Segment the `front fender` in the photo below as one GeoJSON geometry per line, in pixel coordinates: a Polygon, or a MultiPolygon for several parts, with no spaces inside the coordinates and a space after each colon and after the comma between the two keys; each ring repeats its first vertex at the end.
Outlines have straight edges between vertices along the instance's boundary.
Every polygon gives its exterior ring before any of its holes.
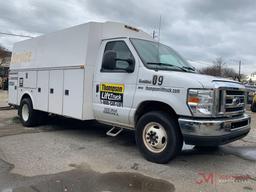
{"type": "Polygon", "coordinates": [[[191,116],[191,113],[188,107],[187,108],[186,99],[187,93],[186,89],[182,88],[176,88],[166,87],[159,89],[156,86],[156,89],[146,89],[145,85],[142,90],[142,88],[138,89],[137,90],[135,94],[134,100],[129,119],[132,124],[134,124],[134,118],[136,111],[142,103],[146,101],[150,101],[155,102],[153,101],[160,102],[166,104],[172,108],[175,112],[178,115],[187,116],[191,116]]]}

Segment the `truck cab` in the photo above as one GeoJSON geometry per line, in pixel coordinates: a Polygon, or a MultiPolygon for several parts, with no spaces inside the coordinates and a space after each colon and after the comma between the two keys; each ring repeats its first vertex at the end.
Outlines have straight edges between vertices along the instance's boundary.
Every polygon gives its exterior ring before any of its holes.
{"type": "MultiPolygon", "coordinates": [[[[183,143],[199,146],[217,146],[231,142],[246,136],[250,129],[250,117],[245,113],[246,99],[246,88],[238,82],[200,74],[181,56],[173,49],[155,40],[139,29],[119,23],[111,23],[97,24],[93,23],[94,30],[88,29],[94,33],[88,32],[87,45],[90,49],[85,48],[86,61],[85,65],[73,66],[34,66],[35,60],[28,58],[26,62],[30,62],[31,66],[26,65],[22,68],[11,68],[10,79],[18,80],[9,85],[9,103],[18,107],[22,123],[26,126],[34,126],[41,115],[52,113],[82,120],[89,120],[94,119],[100,122],[116,127],[134,130],[137,144],[140,151],[147,160],[158,163],[167,163],[181,151],[183,143]],[[24,78],[20,78],[18,74],[22,71],[35,71],[36,78],[33,87],[22,87],[24,78]],[[38,85],[41,81],[45,84],[46,94],[49,100],[44,97],[40,100],[35,96],[43,91],[38,85]],[[56,90],[50,85],[58,82],[63,84],[58,85],[60,95],[54,97],[57,102],[49,101],[56,90]],[[72,82],[75,88],[71,88],[72,82]],[[22,89],[23,93],[18,91],[22,89]],[[31,91],[36,93],[32,95],[31,91]]],[[[22,49],[17,48],[17,52],[31,50],[24,45],[22,49]]],[[[66,57],[75,57],[68,52],[60,54],[66,57]]],[[[73,35],[77,29],[63,35],[73,35]]],[[[60,58],[51,55],[55,61],[60,58]]],[[[18,58],[11,58],[14,63],[18,58]]],[[[49,40],[48,44],[55,44],[49,40]]],[[[83,42],[76,42],[82,46],[83,42]]],[[[40,58],[38,53],[35,57],[40,58]]]]}

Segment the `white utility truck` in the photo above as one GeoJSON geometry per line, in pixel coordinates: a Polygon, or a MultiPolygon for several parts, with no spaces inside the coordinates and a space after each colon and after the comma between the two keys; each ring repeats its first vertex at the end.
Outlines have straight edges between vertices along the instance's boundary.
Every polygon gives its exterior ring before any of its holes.
{"type": "Polygon", "coordinates": [[[172,159],[181,151],[183,143],[199,146],[218,146],[241,138],[247,135],[250,129],[250,117],[245,114],[246,96],[245,86],[237,82],[196,73],[193,67],[171,48],[154,40],[150,35],[136,28],[119,23],[110,22],[102,23],[91,22],[16,43],[13,49],[9,77],[9,104],[17,107],[21,121],[24,126],[36,126],[43,117],[49,114],[55,114],[81,120],[96,120],[114,127],[108,131],[108,135],[115,136],[125,128],[135,130],[135,136],[138,147],[145,158],[152,162],[165,163],[172,159]]]}

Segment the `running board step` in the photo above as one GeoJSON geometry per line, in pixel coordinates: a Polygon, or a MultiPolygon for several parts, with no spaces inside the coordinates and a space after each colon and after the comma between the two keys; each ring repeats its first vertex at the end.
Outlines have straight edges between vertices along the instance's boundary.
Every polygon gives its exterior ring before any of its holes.
{"type": "Polygon", "coordinates": [[[112,127],[106,134],[106,135],[114,137],[121,133],[123,130],[123,128],[116,127],[112,127]]]}
{"type": "Polygon", "coordinates": [[[5,110],[9,110],[14,109],[14,108],[10,106],[6,106],[4,107],[0,107],[0,111],[5,110]]]}

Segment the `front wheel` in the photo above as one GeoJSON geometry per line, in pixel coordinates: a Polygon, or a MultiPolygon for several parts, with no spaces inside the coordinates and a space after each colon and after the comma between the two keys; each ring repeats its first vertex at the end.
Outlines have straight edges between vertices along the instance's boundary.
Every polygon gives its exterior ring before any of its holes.
{"type": "Polygon", "coordinates": [[[182,149],[183,141],[177,121],[170,116],[166,113],[159,111],[153,111],[147,113],[140,118],[136,126],[136,142],[140,151],[144,157],[148,160],[152,162],[159,163],[167,163],[177,155],[182,149]]]}

